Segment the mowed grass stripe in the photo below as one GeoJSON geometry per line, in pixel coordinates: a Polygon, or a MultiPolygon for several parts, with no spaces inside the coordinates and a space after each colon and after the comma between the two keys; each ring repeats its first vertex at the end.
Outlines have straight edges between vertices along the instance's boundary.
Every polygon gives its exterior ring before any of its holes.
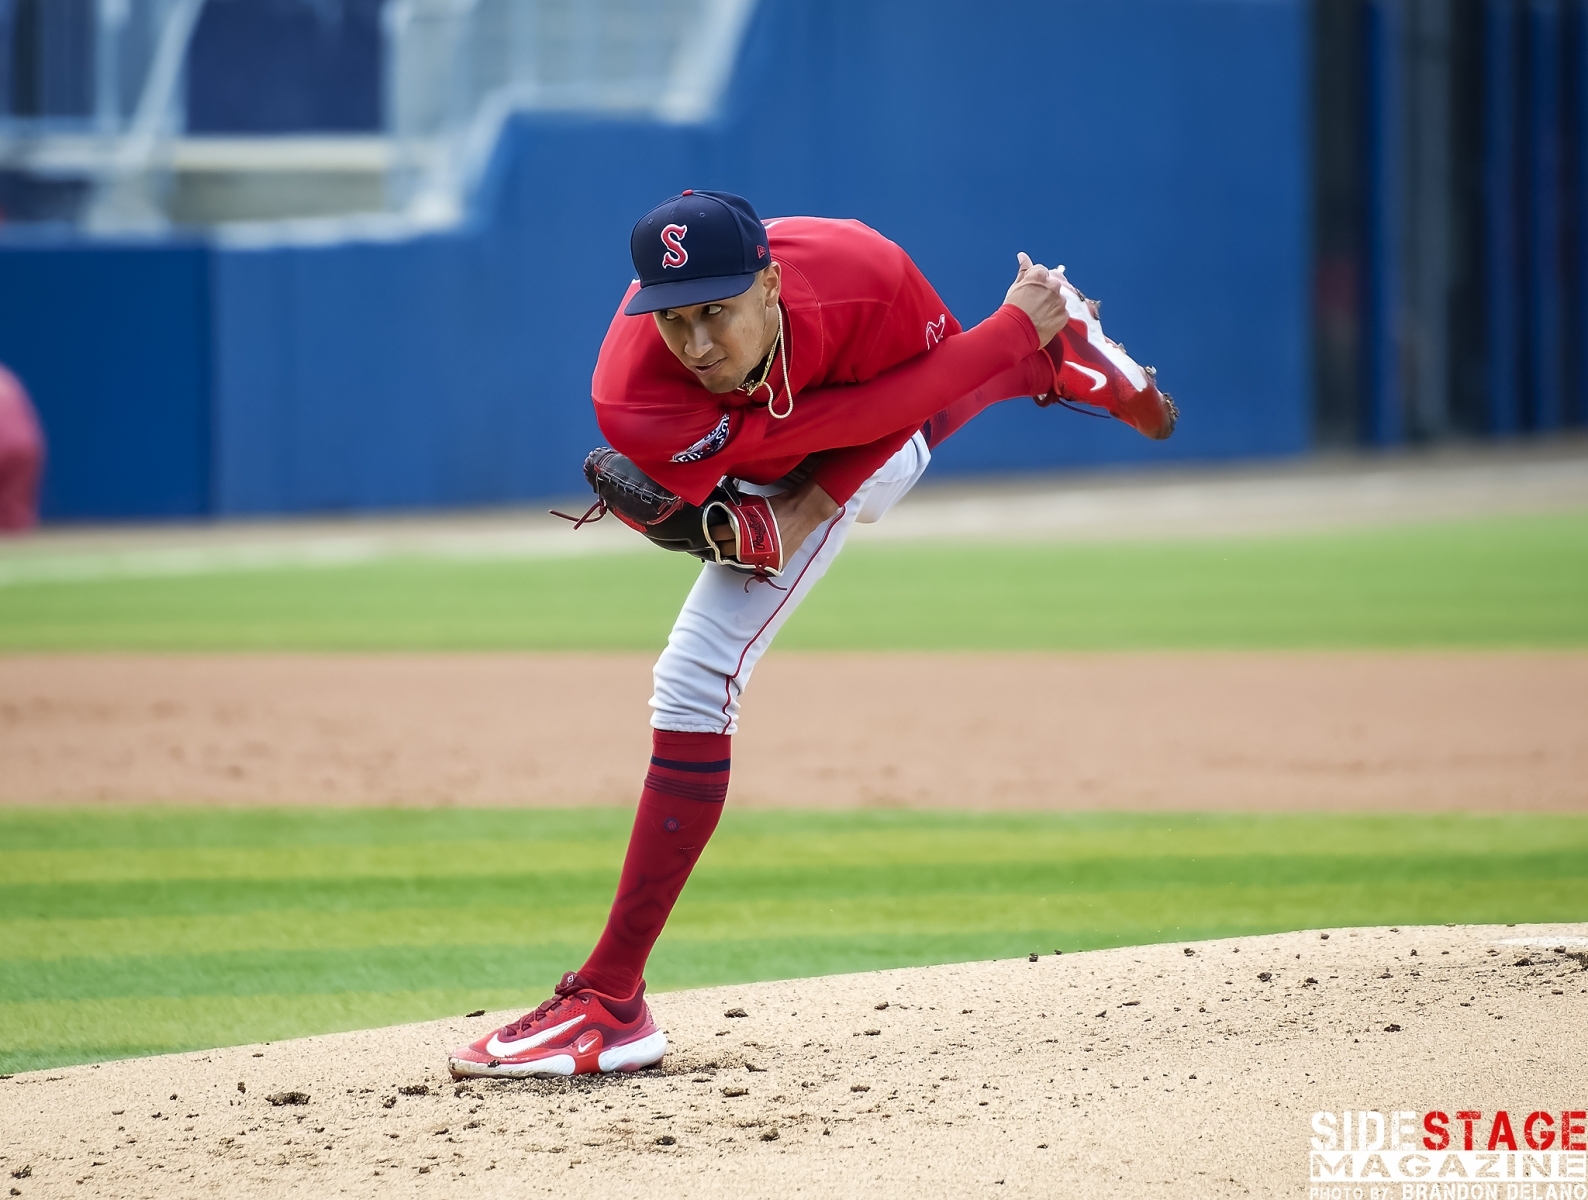
{"type": "Polygon", "coordinates": [[[1581,645],[1588,641],[1588,513],[1488,519],[1276,537],[1042,547],[877,545],[841,559],[782,634],[784,646],[847,649],[1203,649],[1581,645]]]}
{"type": "MultiPolygon", "coordinates": [[[[1307,928],[1325,914],[1330,925],[1394,922],[1474,921],[1514,900],[1522,890],[1521,881],[1461,882],[1445,880],[1419,882],[1168,887],[1031,896],[942,893],[885,898],[790,901],[759,899],[737,904],[691,902],[677,911],[650,974],[659,988],[679,969],[672,956],[682,944],[749,943],[790,946],[946,938],[1007,948],[1010,934],[1036,939],[1026,951],[1053,942],[1070,948],[1183,938],[1187,913],[1204,928],[1228,932],[1307,928]]],[[[249,937],[233,947],[220,938],[160,942],[156,928],[122,948],[87,938],[76,955],[18,954],[7,959],[14,967],[0,982],[0,1003],[65,998],[270,993],[290,982],[303,992],[443,985],[464,978],[543,989],[592,945],[606,913],[593,905],[548,916],[567,918],[552,927],[516,928],[471,911],[434,913],[396,937],[362,922],[345,931],[312,919],[282,925],[276,937],[249,937]],[[155,953],[176,944],[183,953],[155,953]]],[[[1528,920],[1579,920],[1585,892],[1583,879],[1536,879],[1527,884],[1528,920]]],[[[680,986],[704,982],[684,972],[680,986]]],[[[971,957],[997,957],[991,948],[971,957]]],[[[782,968],[760,979],[788,975],[782,968]]]]}
{"type": "MultiPolygon", "coordinates": [[[[505,860],[514,875],[554,875],[615,866],[610,850],[625,846],[633,814],[628,809],[253,809],[0,807],[0,887],[22,883],[169,880],[324,879],[360,875],[417,879],[500,874],[505,860]]],[[[970,812],[948,810],[754,811],[734,808],[730,800],[724,823],[706,855],[725,866],[774,870],[790,862],[835,868],[940,861],[957,863],[1105,859],[1230,857],[1275,851],[1277,837],[1291,850],[1345,857],[1400,853],[1588,849],[1588,820],[1567,815],[1542,839],[1540,818],[1533,815],[1197,814],[970,812]]]]}
{"type": "MultiPolygon", "coordinates": [[[[1047,649],[1588,646],[1588,513],[1504,517],[1286,536],[1105,544],[869,543],[858,537],[781,634],[780,645],[810,649],[1047,649]]],[[[184,650],[659,649],[698,568],[688,557],[657,552],[609,557],[507,561],[396,560],[337,568],[297,568],[188,577],[24,584],[0,588],[0,648],[184,650]]]]}
{"type": "MultiPolygon", "coordinates": [[[[560,971],[575,966],[599,928],[616,879],[628,813],[552,814],[526,837],[526,813],[459,810],[428,812],[10,810],[0,819],[0,1027],[0,1070],[327,1031],[538,1001],[560,971]],[[489,872],[473,873],[475,850],[493,844],[502,854],[489,872]]],[[[1386,923],[1571,920],[1588,911],[1588,817],[1199,816],[1122,814],[764,813],[729,811],[659,945],[648,976],[654,989],[1307,927],[1386,923]]]]}
{"type": "Polygon", "coordinates": [[[332,995],[344,992],[393,992],[458,987],[461,981],[479,981],[497,988],[519,988],[523,995],[548,988],[567,968],[567,959],[587,953],[597,928],[576,942],[580,929],[571,930],[569,940],[534,944],[441,942],[432,945],[367,947],[350,954],[342,949],[254,950],[42,961],[0,984],[0,1006],[60,998],[73,1001],[194,996],[267,996],[277,994],[332,995]]]}
{"type": "Polygon", "coordinates": [[[241,997],[208,996],[103,999],[76,1001],[43,1000],[0,1007],[0,1030],[5,1030],[2,1068],[6,1073],[74,1063],[240,1044],[431,1019],[440,1014],[459,1014],[482,1006],[509,1007],[521,1001],[516,988],[493,993],[456,987],[386,992],[347,991],[309,996],[295,992],[241,997]]]}
{"type": "MultiPolygon", "coordinates": [[[[483,920],[546,922],[584,911],[566,902],[569,896],[601,897],[601,909],[616,879],[614,864],[603,871],[572,875],[512,875],[402,879],[258,880],[25,885],[0,891],[0,955],[51,957],[80,952],[86,938],[126,946],[136,930],[161,929],[160,937],[196,939],[217,928],[233,940],[261,925],[274,929],[285,921],[307,936],[310,919],[349,930],[360,923],[402,925],[428,914],[477,914],[483,920]]],[[[733,846],[711,853],[689,886],[695,901],[735,903],[745,895],[791,900],[970,892],[980,896],[1208,885],[1234,878],[1264,886],[1280,886],[1301,879],[1333,885],[1370,882],[1389,873],[1402,883],[1438,881],[1456,874],[1472,882],[1577,878],[1585,850],[1576,846],[1543,850],[1502,848],[1502,853],[1447,852],[1423,844],[1401,854],[1342,855],[1306,853],[1085,858],[1077,855],[996,862],[873,864],[862,870],[810,864],[746,870],[724,859],[733,846]]]]}
{"type": "Polygon", "coordinates": [[[20,851],[0,858],[0,887],[42,882],[83,883],[171,880],[202,881],[347,878],[396,878],[453,877],[470,874],[495,875],[529,866],[523,873],[541,875],[579,874],[611,862],[611,843],[556,841],[556,857],[525,859],[539,846],[521,839],[510,842],[458,842],[443,857],[427,846],[352,846],[268,847],[256,851],[234,847],[142,848],[113,851],[42,850],[20,851]]]}
{"type": "MultiPolygon", "coordinates": [[[[675,937],[734,938],[748,925],[771,936],[800,936],[833,920],[851,931],[994,930],[1010,927],[1020,913],[1064,913],[1064,923],[1096,906],[1120,913],[1136,902],[1154,906],[1164,897],[1210,910],[1237,880],[1246,898],[1289,896],[1299,890],[1374,893],[1388,877],[1400,891],[1438,889],[1458,878],[1464,888],[1488,888],[1491,895],[1524,883],[1541,890],[1557,885],[1571,892],[1584,874],[1581,851],[1542,854],[1346,859],[1304,855],[1205,861],[1162,859],[1033,863],[1012,861],[1004,871],[982,864],[893,867],[863,874],[789,870],[769,875],[704,864],[691,885],[689,904],[669,927],[675,937]]],[[[469,904],[469,880],[448,891],[453,904],[397,907],[306,907],[309,897],[292,890],[295,905],[219,913],[9,917],[0,920],[0,959],[14,962],[157,955],[179,945],[188,956],[228,952],[341,951],[394,947],[539,944],[549,927],[587,945],[599,932],[613,880],[589,880],[577,892],[586,902],[567,904],[567,893],[529,903],[469,904]]],[[[501,877],[493,890],[505,894],[526,882],[501,877]]],[[[0,1000],[18,980],[0,980],[0,1000]]]]}

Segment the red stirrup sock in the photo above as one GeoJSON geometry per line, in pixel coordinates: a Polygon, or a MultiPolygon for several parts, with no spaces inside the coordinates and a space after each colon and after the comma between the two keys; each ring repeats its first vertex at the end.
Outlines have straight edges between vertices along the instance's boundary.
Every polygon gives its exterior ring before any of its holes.
{"type": "Polygon", "coordinates": [[[981,387],[935,414],[924,424],[923,429],[929,448],[935,448],[974,417],[993,404],[1012,398],[1044,395],[1054,387],[1054,370],[1051,360],[1040,350],[1015,366],[1002,371],[981,387]]]}
{"type": "Polygon", "coordinates": [[[653,730],[653,753],[636,815],[616,895],[605,929],[580,973],[595,991],[621,999],[633,995],[642,977],[648,956],[695,864],[718,823],[726,796],[730,773],[731,735],[653,730]]]}

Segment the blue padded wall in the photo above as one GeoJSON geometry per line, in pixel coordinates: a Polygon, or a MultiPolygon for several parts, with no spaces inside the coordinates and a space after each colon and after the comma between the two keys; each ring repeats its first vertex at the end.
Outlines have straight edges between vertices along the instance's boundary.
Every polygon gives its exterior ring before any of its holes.
{"type": "Polygon", "coordinates": [[[401,243],[356,243],[316,248],[216,249],[217,510],[229,513],[478,504],[582,491],[582,457],[600,438],[589,402],[589,381],[600,341],[631,274],[626,237],[636,215],[653,204],[657,178],[700,158],[699,131],[564,119],[514,124],[497,150],[477,216],[462,229],[401,243]]]}
{"type": "Polygon", "coordinates": [[[1152,445],[1122,425],[1011,403],[977,418],[935,454],[934,472],[1287,453],[1304,450],[1310,431],[1309,354],[1310,219],[1306,4],[1189,0],[1081,0],[1042,4],[923,5],[894,0],[766,5],[748,46],[736,109],[766,114],[726,141],[723,178],[767,209],[860,217],[905,246],[967,326],[997,306],[1012,276],[1016,249],[1067,267],[1074,283],[1104,303],[1105,328],[1159,373],[1186,415],[1172,442],[1152,445]],[[755,101],[756,79],[775,80],[774,94],[755,101]]]}
{"type": "Polygon", "coordinates": [[[49,445],[40,508],[50,518],[195,516],[211,511],[211,413],[208,254],[202,245],[164,242],[114,245],[47,238],[11,243],[0,255],[0,359],[19,375],[37,406],[49,445]]]}

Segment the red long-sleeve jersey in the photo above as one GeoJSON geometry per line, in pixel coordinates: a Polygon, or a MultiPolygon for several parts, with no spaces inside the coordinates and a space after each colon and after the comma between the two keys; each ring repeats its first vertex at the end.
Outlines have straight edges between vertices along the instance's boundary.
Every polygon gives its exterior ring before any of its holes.
{"type": "Polygon", "coordinates": [[[903,249],[858,221],[800,217],[767,222],[772,255],[783,267],[784,352],[792,398],[784,392],[783,363],[775,363],[766,388],[753,398],[738,390],[721,396],[707,391],[665,345],[651,315],[625,317],[621,302],[601,348],[592,383],[597,420],[605,436],[652,478],[692,503],[702,503],[723,477],[770,484],[809,460],[810,475],[837,502],[845,503],[867,476],[932,415],[1009,370],[1040,393],[1051,370],[1040,351],[1035,328],[1024,313],[1008,304],[970,331],[965,332],[903,249]],[[778,420],[768,409],[783,413],[792,401],[792,415],[778,420]]]}

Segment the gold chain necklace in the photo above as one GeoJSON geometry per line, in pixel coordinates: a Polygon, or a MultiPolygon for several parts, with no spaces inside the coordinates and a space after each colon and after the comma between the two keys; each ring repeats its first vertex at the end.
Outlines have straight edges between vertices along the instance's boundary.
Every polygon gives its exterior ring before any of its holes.
{"type": "Polygon", "coordinates": [[[762,365],[760,376],[753,384],[743,384],[739,388],[752,398],[764,386],[769,389],[768,412],[774,419],[783,420],[793,413],[794,403],[789,374],[781,302],[777,308],[778,323],[778,333],[773,345],[762,365]],[[774,362],[779,358],[781,350],[782,371],[787,407],[780,413],[775,407],[776,392],[768,382],[774,362]]]}

